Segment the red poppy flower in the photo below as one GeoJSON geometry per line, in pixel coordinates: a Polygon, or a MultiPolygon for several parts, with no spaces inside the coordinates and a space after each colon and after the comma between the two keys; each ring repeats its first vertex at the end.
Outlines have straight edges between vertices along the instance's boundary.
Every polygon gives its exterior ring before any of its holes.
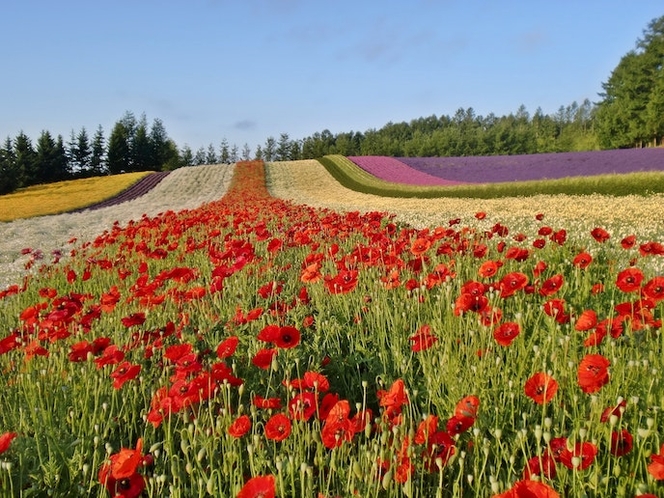
{"type": "Polygon", "coordinates": [[[609,232],[604,229],[600,227],[596,227],[591,231],[591,235],[597,242],[602,243],[607,242],[605,241],[609,240],[610,236],[609,232]]]}
{"type": "Polygon", "coordinates": [[[609,377],[608,367],[610,366],[610,361],[601,355],[597,354],[588,354],[581,361],[578,368],[577,380],[580,387],[584,393],[593,393],[599,391],[601,387],[608,383],[609,377]]]}
{"type": "Polygon", "coordinates": [[[532,246],[538,249],[543,249],[546,245],[546,240],[542,238],[539,238],[534,240],[532,246]]]}
{"type": "Polygon", "coordinates": [[[466,431],[474,424],[475,418],[467,416],[459,416],[455,415],[446,421],[446,429],[449,435],[453,437],[466,431]]]}
{"type": "Polygon", "coordinates": [[[138,312],[122,318],[121,321],[124,326],[128,328],[134,326],[141,325],[145,322],[146,318],[145,313],[141,312],[138,312]]]}
{"type": "Polygon", "coordinates": [[[279,350],[273,349],[261,349],[256,353],[252,359],[252,364],[259,368],[266,370],[270,367],[273,359],[277,354],[279,350]]]}
{"type": "Polygon", "coordinates": [[[536,373],[527,380],[524,386],[524,390],[525,394],[538,404],[546,404],[554,397],[558,389],[558,383],[554,378],[543,372],[536,373]]]}
{"type": "Polygon", "coordinates": [[[300,341],[300,333],[298,329],[294,327],[290,326],[283,326],[278,328],[278,333],[274,340],[274,344],[279,348],[285,349],[289,349],[294,347],[298,345],[300,341]]]}
{"type": "Polygon", "coordinates": [[[565,301],[562,299],[551,299],[544,303],[543,307],[543,311],[549,316],[553,317],[557,322],[563,324],[568,323],[570,319],[570,315],[565,313],[565,301]]]}
{"type": "Polygon", "coordinates": [[[219,344],[216,350],[217,358],[224,359],[229,357],[234,354],[239,343],[239,338],[235,336],[231,336],[226,339],[219,344]]]}
{"type": "Polygon", "coordinates": [[[484,294],[476,295],[468,293],[462,293],[455,302],[454,312],[456,316],[460,316],[463,313],[469,311],[480,313],[486,309],[489,304],[489,299],[484,294]]]}
{"type": "Polygon", "coordinates": [[[125,355],[123,351],[116,345],[112,344],[104,349],[102,355],[94,360],[96,365],[98,369],[102,368],[107,365],[114,364],[118,364],[124,359],[125,355]]]}
{"type": "Polygon", "coordinates": [[[232,422],[228,429],[228,434],[234,437],[239,438],[248,433],[251,428],[251,419],[245,414],[240,416],[232,422]]]}
{"type": "Polygon", "coordinates": [[[660,449],[660,454],[652,454],[650,457],[650,462],[647,467],[648,472],[656,481],[664,480],[664,453],[660,449]]]}
{"type": "Polygon", "coordinates": [[[643,296],[647,298],[652,300],[657,303],[660,301],[664,300],[664,276],[656,276],[643,285],[642,292],[643,296]]]}
{"type": "Polygon", "coordinates": [[[594,461],[598,451],[597,447],[592,442],[577,442],[572,450],[566,447],[562,450],[559,456],[559,460],[563,465],[572,470],[586,470],[594,461]]]}
{"type": "Polygon", "coordinates": [[[438,421],[438,417],[430,414],[419,424],[415,435],[413,440],[415,444],[426,444],[428,440],[429,436],[437,431],[438,421]]]}
{"type": "Polygon", "coordinates": [[[308,420],[317,412],[317,397],[315,392],[303,392],[294,396],[289,403],[288,407],[290,416],[295,420],[308,420]]]}
{"type": "Polygon", "coordinates": [[[12,441],[17,437],[17,433],[13,432],[6,432],[0,436],[0,454],[4,453],[8,450],[10,446],[12,441]]]}
{"type": "Polygon", "coordinates": [[[122,479],[117,479],[112,476],[110,464],[105,464],[100,469],[98,475],[99,482],[105,486],[109,494],[114,498],[136,498],[140,497],[146,487],[146,483],[144,477],[138,473],[134,473],[127,477],[122,479]]]}
{"type": "Polygon", "coordinates": [[[325,277],[325,284],[328,291],[332,294],[345,294],[354,290],[358,282],[358,270],[341,270],[335,277],[325,277]]]}
{"type": "Polygon", "coordinates": [[[111,456],[111,475],[116,479],[123,479],[130,476],[136,472],[143,456],[142,451],[143,443],[141,438],[138,438],[135,449],[122,448],[118,453],[111,456]]]}
{"type": "Polygon", "coordinates": [[[564,283],[564,278],[562,274],[557,274],[543,282],[539,290],[540,295],[545,296],[550,296],[556,293],[561,288],[564,283]]]}
{"type": "Polygon", "coordinates": [[[554,458],[547,452],[540,457],[533,457],[529,459],[523,472],[523,480],[529,480],[533,477],[545,476],[548,479],[555,479],[557,471],[554,458]]]}
{"type": "Polygon", "coordinates": [[[636,236],[634,235],[630,235],[625,237],[621,240],[621,246],[625,249],[630,249],[634,247],[636,243],[636,236]]]}
{"type": "Polygon", "coordinates": [[[593,328],[597,325],[597,316],[595,310],[584,310],[577,319],[575,323],[575,330],[580,331],[585,331],[589,330],[593,328]]]}
{"type": "Polygon", "coordinates": [[[495,276],[500,268],[503,266],[501,261],[496,261],[490,260],[486,261],[479,266],[478,273],[479,277],[484,278],[491,278],[495,276]]]}
{"type": "Polygon", "coordinates": [[[289,418],[285,415],[281,413],[277,413],[268,420],[265,425],[265,435],[268,439],[280,442],[287,438],[291,432],[291,423],[289,418]]]}
{"type": "Polygon", "coordinates": [[[264,398],[261,396],[257,395],[252,398],[252,404],[258,408],[265,409],[280,409],[282,405],[281,399],[277,397],[268,398],[264,398]]]}
{"type": "Polygon", "coordinates": [[[503,298],[509,297],[513,295],[518,291],[524,289],[528,283],[528,278],[525,274],[518,272],[513,272],[506,275],[500,280],[499,285],[501,296],[503,298]]]}
{"type": "Polygon", "coordinates": [[[393,383],[388,391],[380,390],[378,392],[379,403],[381,407],[385,407],[389,409],[400,409],[404,403],[408,402],[408,398],[405,389],[405,385],[402,379],[396,379],[393,383]]]}
{"type": "Polygon", "coordinates": [[[580,252],[573,260],[573,265],[581,269],[586,269],[590,265],[593,260],[592,256],[586,252],[580,252]]]}
{"type": "Polygon", "coordinates": [[[283,240],[276,238],[274,238],[269,241],[267,248],[268,252],[273,253],[277,252],[278,251],[282,248],[283,244],[283,240]]]}
{"type": "Polygon", "coordinates": [[[617,457],[621,457],[627,454],[632,451],[633,445],[633,438],[627,429],[623,429],[620,431],[613,431],[611,435],[611,444],[610,448],[611,454],[617,457]]]}
{"type": "Polygon", "coordinates": [[[330,383],[326,376],[317,372],[308,371],[304,373],[303,379],[304,383],[307,388],[315,390],[321,393],[327,392],[330,388],[330,383]]]}
{"type": "Polygon", "coordinates": [[[496,495],[492,498],[559,498],[560,495],[552,488],[546,484],[542,482],[529,479],[525,479],[516,482],[507,492],[496,495]]]}
{"type": "Polygon", "coordinates": [[[430,472],[442,470],[438,465],[445,466],[456,450],[454,439],[445,431],[438,431],[432,434],[431,434],[428,440],[427,448],[424,459],[427,466],[430,472]]]}
{"type": "Polygon", "coordinates": [[[664,255],[664,244],[657,242],[647,242],[639,246],[639,252],[641,256],[645,256],[664,255]]]}
{"type": "Polygon", "coordinates": [[[120,389],[125,383],[136,378],[139,374],[141,370],[141,365],[133,364],[127,361],[122,361],[117,367],[110,375],[113,380],[114,378],[113,385],[114,389],[120,389]]]}
{"type": "Polygon", "coordinates": [[[434,345],[437,342],[438,338],[430,332],[430,325],[422,325],[417,331],[414,335],[408,339],[412,342],[411,347],[412,352],[420,352],[428,349],[434,345]]]}
{"type": "Polygon", "coordinates": [[[626,401],[622,399],[617,405],[608,407],[604,410],[602,414],[600,419],[603,423],[608,421],[612,415],[618,417],[616,418],[621,418],[623,413],[626,408],[626,401]]]}
{"type": "Polygon", "coordinates": [[[497,327],[493,332],[493,336],[497,343],[502,346],[507,347],[513,342],[520,333],[520,328],[517,322],[505,322],[497,327]]]}
{"type": "Polygon", "coordinates": [[[264,476],[257,476],[248,480],[238,493],[236,498],[275,498],[276,494],[276,490],[275,477],[272,475],[268,475],[264,476]]]}
{"type": "Polygon", "coordinates": [[[468,395],[470,396],[466,396],[459,401],[455,407],[454,415],[460,417],[466,417],[477,418],[477,413],[479,408],[480,402],[479,397],[472,395],[468,395]]]}
{"type": "Polygon", "coordinates": [[[631,267],[620,272],[617,277],[616,282],[616,286],[623,292],[628,293],[633,292],[639,289],[644,276],[641,270],[637,268],[631,267]]]}
{"type": "Polygon", "coordinates": [[[431,242],[428,238],[418,237],[412,243],[410,247],[410,251],[414,256],[419,257],[428,251],[431,246],[431,242]]]}
{"type": "Polygon", "coordinates": [[[551,234],[551,240],[560,245],[564,245],[567,239],[567,233],[565,229],[561,229],[551,234]]]}

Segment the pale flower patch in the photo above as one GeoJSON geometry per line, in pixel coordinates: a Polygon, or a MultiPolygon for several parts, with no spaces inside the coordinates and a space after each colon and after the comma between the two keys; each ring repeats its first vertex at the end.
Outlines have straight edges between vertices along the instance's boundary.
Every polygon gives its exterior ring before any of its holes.
{"type": "Polygon", "coordinates": [[[139,219],[144,215],[150,217],[169,210],[176,211],[195,208],[203,204],[220,199],[225,193],[230,183],[234,169],[232,165],[209,165],[176,169],[153,189],[140,198],[114,206],[95,210],[25,219],[0,224],[0,289],[19,282],[25,272],[25,265],[32,256],[21,254],[22,250],[28,248],[43,254],[43,262],[50,262],[55,251],[66,257],[74,246],[68,242],[74,238],[79,242],[91,240],[112,226],[117,221],[121,226],[133,219],[139,219]]]}

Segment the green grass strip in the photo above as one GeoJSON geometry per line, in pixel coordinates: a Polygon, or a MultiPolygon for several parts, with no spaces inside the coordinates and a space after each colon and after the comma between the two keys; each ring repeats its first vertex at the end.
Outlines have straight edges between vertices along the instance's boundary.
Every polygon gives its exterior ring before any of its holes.
{"type": "Polygon", "coordinates": [[[342,155],[329,155],[317,159],[335,179],[346,188],[359,192],[387,197],[408,198],[472,198],[489,199],[507,197],[523,197],[539,195],[590,195],[594,194],[618,196],[638,195],[643,196],[664,192],[664,172],[640,172],[625,174],[613,174],[571,177],[530,181],[462,185],[456,186],[416,186],[385,181],[370,174],[342,155]]]}

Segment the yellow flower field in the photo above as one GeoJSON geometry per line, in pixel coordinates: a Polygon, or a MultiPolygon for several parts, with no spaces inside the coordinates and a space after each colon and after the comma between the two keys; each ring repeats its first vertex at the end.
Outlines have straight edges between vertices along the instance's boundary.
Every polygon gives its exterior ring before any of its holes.
{"type": "Polygon", "coordinates": [[[132,185],[151,172],[136,172],[119,175],[97,177],[59,182],[46,185],[38,185],[23,189],[8,195],[0,196],[0,222],[4,222],[19,219],[60,213],[91,205],[116,195],[132,185]]]}

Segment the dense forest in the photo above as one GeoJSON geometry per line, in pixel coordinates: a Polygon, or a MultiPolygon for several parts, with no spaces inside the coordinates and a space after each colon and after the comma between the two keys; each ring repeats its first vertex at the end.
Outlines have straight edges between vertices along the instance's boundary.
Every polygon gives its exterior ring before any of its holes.
{"type": "Polygon", "coordinates": [[[455,156],[521,154],[655,146],[664,145],[664,15],[650,22],[633,50],[624,55],[602,87],[601,100],[595,103],[589,100],[560,107],[554,115],[545,115],[539,107],[532,116],[524,106],[506,116],[477,115],[472,108],[458,109],[454,115],[419,117],[408,122],[388,123],[379,129],[334,133],[324,130],[302,139],[291,139],[288,133],[281,133],[278,139],[269,136],[264,144],[258,144],[253,152],[247,143],[240,149],[223,138],[217,148],[212,144],[194,151],[187,145],[180,147],[169,137],[161,120],[156,119],[149,125],[144,114],[138,119],[130,110],[116,122],[107,139],[101,125],[91,137],[85,127],[71,134],[69,141],[43,130],[35,143],[21,131],[14,139],[8,137],[0,147],[0,195],[26,186],[68,179],[136,171],[169,170],[184,166],[235,162],[241,159],[288,160],[317,158],[327,154],[409,156],[455,156]]]}

